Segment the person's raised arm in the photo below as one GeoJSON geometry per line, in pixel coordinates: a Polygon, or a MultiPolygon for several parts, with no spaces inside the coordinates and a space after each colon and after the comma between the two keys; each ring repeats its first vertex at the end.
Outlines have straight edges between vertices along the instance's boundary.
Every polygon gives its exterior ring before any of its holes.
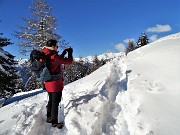
{"type": "Polygon", "coordinates": [[[65,49],[62,53],[59,58],[60,58],[59,61],[61,64],[72,64],[73,60],[73,54],[72,56],[73,52],[73,50],[70,46],[70,48],[65,49]],[[66,58],[63,56],[67,55],[65,54],[68,53],[68,58],[66,58]]]}

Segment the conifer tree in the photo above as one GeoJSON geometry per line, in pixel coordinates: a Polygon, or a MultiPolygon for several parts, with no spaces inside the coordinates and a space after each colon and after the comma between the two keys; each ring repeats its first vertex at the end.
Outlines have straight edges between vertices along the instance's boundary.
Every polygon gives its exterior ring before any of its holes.
{"type": "Polygon", "coordinates": [[[142,41],[141,37],[138,38],[137,47],[135,48],[138,48],[142,46],[142,41]]]}
{"type": "MultiPolygon", "coordinates": [[[[68,43],[64,40],[63,40],[61,36],[54,31],[57,29],[57,21],[54,15],[52,15],[51,10],[52,12],[52,7],[48,5],[45,1],[46,0],[33,0],[33,3],[31,7],[30,8],[32,15],[32,17],[27,19],[26,18],[22,18],[22,20],[27,24],[24,26],[17,26],[19,30],[15,31],[14,36],[18,38],[20,49],[21,54],[26,55],[28,55],[33,49],[37,49],[38,50],[46,44],[47,40],[52,39],[54,39],[58,41],[58,44],[59,48],[63,49],[67,47],[68,45],[68,43]]],[[[39,88],[41,86],[41,82],[38,81],[34,78],[36,77],[31,76],[25,83],[25,87],[27,91],[33,89],[39,88]]],[[[27,68],[28,70],[30,66],[30,65],[28,63],[27,68]]],[[[28,74],[25,76],[29,76],[29,71],[28,74]]]]}
{"type": "Polygon", "coordinates": [[[138,38],[137,47],[138,48],[148,44],[149,42],[149,40],[146,34],[144,33],[142,33],[141,37],[138,38]]]}
{"type": "MultiPolygon", "coordinates": [[[[16,73],[17,73],[17,69],[16,71],[15,66],[16,63],[14,59],[14,56],[9,53],[10,52],[4,51],[3,47],[8,45],[12,44],[8,38],[0,37],[0,97],[4,97],[7,98],[11,96],[17,92],[18,88],[18,83],[17,79],[19,78],[16,73]]],[[[2,33],[1,34],[2,36],[2,33]]]]}
{"type": "Polygon", "coordinates": [[[143,46],[148,44],[149,42],[149,40],[146,34],[144,33],[143,32],[142,38],[142,42],[143,46]]]}
{"type": "Polygon", "coordinates": [[[22,18],[22,20],[26,22],[27,26],[16,26],[18,27],[18,31],[16,31],[14,35],[19,39],[19,44],[21,53],[24,55],[25,55],[29,52],[34,49],[39,49],[44,46],[47,40],[51,39],[55,39],[59,42],[59,46],[60,48],[64,48],[66,47],[68,43],[65,42],[59,34],[55,33],[55,31],[57,28],[57,22],[55,16],[52,15],[51,11],[52,7],[48,6],[45,0],[34,0],[34,2],[32,6],[30,7],[32,14],[32,18],[28,19],[22,18]]]}

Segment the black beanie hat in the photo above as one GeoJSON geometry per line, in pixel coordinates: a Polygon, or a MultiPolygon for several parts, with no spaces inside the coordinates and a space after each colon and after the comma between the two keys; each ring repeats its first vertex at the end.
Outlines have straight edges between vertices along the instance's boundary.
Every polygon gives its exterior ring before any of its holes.
{"type": "Polygon", "coordinates": [[[57,42],[57,40],[51,39],[47,41],[46,46],[49,47],[56,46],[57,42]]]}

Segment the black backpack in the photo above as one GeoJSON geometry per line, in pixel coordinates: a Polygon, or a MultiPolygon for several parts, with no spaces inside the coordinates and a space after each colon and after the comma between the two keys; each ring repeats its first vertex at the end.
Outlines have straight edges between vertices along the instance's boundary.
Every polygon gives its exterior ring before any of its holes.
{"type": "Polygon", "coordinates": [[[46,59],[47,61],[46,55],[42,52],[38,50],[33,50],[30,55],[31,66],[31,70],[36,77],[37,80],[40,81],[47,81],[51,79],[51,75],[47,67],[46,66],[46,59]]]}
{"type": "Polygon", "coordinates": [[[31,70],[36,77],[37,80],[40,81],[45,82],[43,81],[48,81],[52,79],[52,80],[56,80],[60,79],[60,78],[62,75],[62,73],[53,75],[51,75],[46,65],[47,60],[47,56],[42,52],[38,50],[33,50],[30,55],[31,66],[31,70]]]}

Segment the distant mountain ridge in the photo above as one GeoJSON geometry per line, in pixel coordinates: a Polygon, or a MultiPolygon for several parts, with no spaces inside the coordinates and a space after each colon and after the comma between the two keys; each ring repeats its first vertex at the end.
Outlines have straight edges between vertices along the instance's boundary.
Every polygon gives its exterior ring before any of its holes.
{"type": "MultiPolygon", "coordinates": [[[[99,60],[103,59],[106,60],[115,58],[120,57],[125,54],[123,52],[117,53],[110,52],[108,53],[104,53],[100,55],[97,55],[97,56],[99,60]]],[[[87,63],[87,62],[92,63],[95,56],[86,56],[88,57],[83,57],[82,60],[87,63]]],[[[19,58],[21,59],[17,59],[18,63],[18,65],[22,65],[29,60],[26,58],[19,58]]],[[[80,58],[74,58],[75,61],[78,62],[80,58]]]]}
{"type": "MultiPolygon", "coordinates": [[[[115,58],[120,57],[125,54],[123,52],[117,53],[110,52],[108,53],[104,53],[100,55],[97,55],[97,56],[99,60],[104,59],[102,60],[107,60],[115,58]]],[[[92,63],[95,56],[89,56],[82,58],[83,61],[86,62],[92,63]]],[[[80,58],[75,58],[75,61],[79,61],[80,58]]]]}

